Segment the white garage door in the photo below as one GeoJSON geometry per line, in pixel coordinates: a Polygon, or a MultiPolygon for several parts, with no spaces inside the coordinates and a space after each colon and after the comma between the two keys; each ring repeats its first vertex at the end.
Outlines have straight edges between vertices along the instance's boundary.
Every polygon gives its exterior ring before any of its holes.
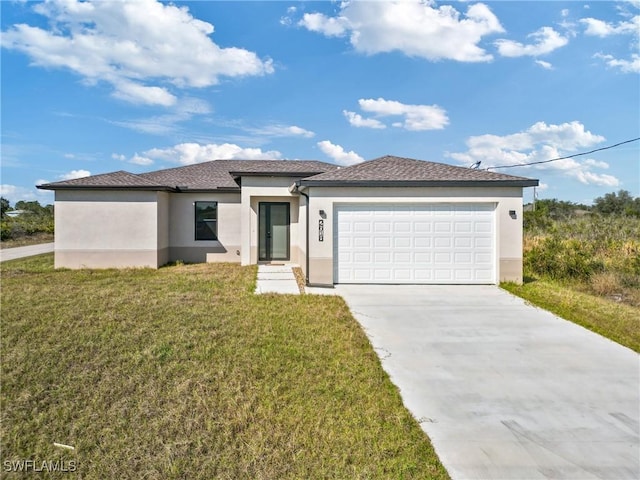
{"type": "Polygon", "coordinates": [[[480,284],[495,283],[495,249],[494,204],[391,204],[387,205],[343,205],[336,207],[334,218],[334,277],[336,283],[443,284],[480,284]]]}

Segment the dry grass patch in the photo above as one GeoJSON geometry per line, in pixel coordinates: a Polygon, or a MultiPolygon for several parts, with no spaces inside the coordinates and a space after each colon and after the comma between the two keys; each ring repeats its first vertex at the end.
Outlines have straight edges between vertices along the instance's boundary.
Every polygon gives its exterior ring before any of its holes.
{"type": "Polygon", "coordinates": [[[80,478],[212,479],[349,478],[448,478],[420,427],[403,406],[396,388],[391,384],[365,336],[340,297],[253,295],[256,268],[233,265],[180,265],[155,270],[53,271],[51,254],[2,264],[2,338],[1,445],[3,460],[33,459],[37,460],[76,459],[80,478]],[[53,441],[76,446],[75,453],[55,449],[53,441]]]}
{"type": "Polygon", "coordinates": [[[16,239],[12,239],[4,240],[0,242],[0,249],[11,248],[48,243],[54,242],[54,234],[44,233],[40,233],[29,236],[24,236],[16,239]]]}

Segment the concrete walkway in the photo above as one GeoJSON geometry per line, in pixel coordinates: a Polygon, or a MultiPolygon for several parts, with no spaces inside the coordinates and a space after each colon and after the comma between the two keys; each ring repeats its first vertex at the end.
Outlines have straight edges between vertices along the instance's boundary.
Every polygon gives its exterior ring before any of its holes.
{"type": "Polygon", "coordinates": [[[4,249],[0,249],[0,262],[5,261],[48,253],[53,252],[54,250],[54,243],[47,243],[21,247],[10,248],[4,249]]]}
{"type": "Polygon", "coordinates": [[[255,294],[271,293],[290,294],[301,294],[292,268],[297,265],[259,265],[258,268],[257,280],[255,294]]]}
{"type": "Polygon", "coordinates": [[[399,387],[404,403],[430,438],[439,457],[454,480],[465,479],[579,479],[636,480],[640,478],[640,357],[633,351],[583,328],[530,305],[495,286],[422,286],[338,285],[336,289],[365,330],[391,379],[399,387]]]}

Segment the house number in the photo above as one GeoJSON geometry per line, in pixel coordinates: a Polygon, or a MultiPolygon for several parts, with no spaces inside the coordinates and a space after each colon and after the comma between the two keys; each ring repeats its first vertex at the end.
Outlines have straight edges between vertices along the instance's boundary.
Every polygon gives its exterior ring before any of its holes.
{"type": "Polygon", "coordinates": [[[319,241],[322,242],[324,238],[324,221],[325,220],[321,219],[319,221],[319,241]]]}

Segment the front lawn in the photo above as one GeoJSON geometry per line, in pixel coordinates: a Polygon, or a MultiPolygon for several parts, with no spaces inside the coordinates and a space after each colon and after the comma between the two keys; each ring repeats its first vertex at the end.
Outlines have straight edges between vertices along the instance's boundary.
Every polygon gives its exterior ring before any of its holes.
{"type": "MultiPolygon", "coordinates": [[[[256,268],[225,264],[179,265],[159,269],[54,271],[52,254],[2,263],[1,360],[1,448],[3,461],[22,460],[47,461],[63,459],[76,462],[79,478],[211,479],[352,478],[448,478],[424,433],[402,404],[396,388],[391,384],[361,329],[340,297],[253,295],[256,268]],[[54,442],[75,446],[74,451],[54,447],[54,442]]],[[[51,478],[65,478],[70,474],[58,473],[51,478]]]]}

